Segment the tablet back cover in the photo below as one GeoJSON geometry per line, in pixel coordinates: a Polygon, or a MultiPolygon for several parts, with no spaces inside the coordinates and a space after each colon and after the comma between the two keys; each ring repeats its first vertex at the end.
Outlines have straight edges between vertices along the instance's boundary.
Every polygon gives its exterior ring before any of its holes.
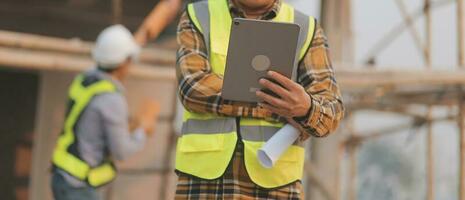
{"type": "Polygon", "coordinates": [[[267,71],[271,70],[279,72],[287,77],[292,78],[295,72],[298,59],[298,55],[297,51],[300,28],[297,24],[273,22],[267,21],[244,19],[237,18],[233,20],[226,64],[222,94],[223,99],[245,102],[258,102],[255,91],[262,89],[258,81],[266,76],[267,71]]]}

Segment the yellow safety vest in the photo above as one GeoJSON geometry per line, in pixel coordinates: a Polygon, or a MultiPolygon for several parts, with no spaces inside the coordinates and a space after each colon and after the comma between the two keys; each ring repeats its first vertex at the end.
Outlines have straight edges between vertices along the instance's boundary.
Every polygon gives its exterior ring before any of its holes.
{"type": "MultiPolygon", "coordinates": [[[[257,150],[285,124],[256,119],[246,118],[221,117],[211,114],[200,114],[184,110],[182,134],[178,141],[176,156],[176,170],[182,173],[208,180],[213,180],[221,177],[225,172],[233,156],[238,139],[239,133],[244,145],[244,160],[246,169],[252,181],[263,188],[277,188],[300,180],[302,176],[305,152],[302,144],[296,143],[290,147],[271,169],[264,168],[259,163],[257,157],[257,150]]],[[[232,20],[226,0],[210,0],[192,3],[188,5],[187,12],[190,19],[198,30],[202,33],[208,51],[212,72],[220,75],[224,74],[232,20]]],[[[314,34],[316,22],[314,18],[304,15],[284,2],[279,12],[273,21],[295,23],[301,26],[299,42],[299,61],[302,61],[308,50],[314,34]]]]}
{"type": "Polygon", "coordinates": [[[97,167],[93,167],[81,159],[79,153],[76,149],[76,136],[74,132],[76,124],[80,116],[91,100],[94,96],[104,93],[117,92],[116,86],[111,81],[105,80],[99,80],[92,76],[80,75],[75,79],[70,87],[69,96],[70,103],[68,106],[68,112],[66,117],[62,134],[59,137],[54,151],[52,160],[53,166],[62,170],[76,178],[87,183],[93,187],[99,187],[112,181],[116,175],[116,168],[109,158],[97,167]]]}

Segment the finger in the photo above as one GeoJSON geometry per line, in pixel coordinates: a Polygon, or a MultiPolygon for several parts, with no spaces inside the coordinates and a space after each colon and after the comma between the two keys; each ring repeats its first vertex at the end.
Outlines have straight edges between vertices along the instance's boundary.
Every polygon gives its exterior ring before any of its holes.
{"type": "Polygon", "coordinates": [[[281,109],[287,109],[289,108],[288,103],[278,98],[276,98],[263,92],[259,91],[256,92],[257,97],[258,97],[262,100],[273,106],[277,107],[281,109]]]}
{"type": "Polygon", "coordinates": [[[290,92],[284,88],[279,85],[276,84],[272,82],[265,79],[260,79],[259,83],[263,86],[280,96],[280,97],[284,99],[288,99],[290,95],[290,92]]]}
{"type": "Polygon", "coordinates": [[[297,88],[296,87],[297,83],[296,83],[290,79],[283,75],[277,72],[273,71],[268,71],[268,76],[269,76],[275,80],[289,90],[293,90],[297,88]]]}

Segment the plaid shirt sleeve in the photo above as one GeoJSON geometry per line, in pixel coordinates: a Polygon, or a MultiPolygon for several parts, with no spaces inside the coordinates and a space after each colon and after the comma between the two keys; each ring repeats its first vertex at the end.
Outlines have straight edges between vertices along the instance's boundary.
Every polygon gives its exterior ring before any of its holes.
{"type": "Polygon", "coordinates": [[[343,117],[344,113],[344,108],[342,100],[342,96],[335,78],[335,75],[330,58],[328,42],[323,30],[318,23],[315,34],[309,50],[305,56],[303,64],[299,66],[298,73],[298,83],[304,87],[311,98],[311,106],[306,116],[303,117],[295,118],[296,120],[306,132],[316,137],[324,137],[335,131],[343,117]]]}
{"type": "Polygon", "coordinates": [[[183,13],[178,26],[177,37],[179,48],[177,58],[177,75],[179,83],[179,94],[181,101],[186,109],[193,112],[202,113],[212,113],[220,116],[239,117],[246,117],[266,119],[272,120],[272,113],[266,109],[262,108],[255,103],[245,103],[228,101],[221,98],[221,92],[223,81],[223,77],[217,74],[213,73],[207,55],[207,50],[202,36],[193,25],[186,13],[183,13]]]}
{"type": "MultiPolygon", "coordinates": [[[[177,60],[177,75],[179,82],[179,93],[181,101],[186,109],[193,112],[202,113],[212,113],[222,116],[259,118],[274,121],[279,121],[283,119],[254,103],[247,103],[235,102],[222,99],[220,94],[223,82],[223,77],[217,74],[213,73],[207,55],[207,50],[202,35],[197,30],[189,19],[185,12],[181,18],[178,27],[177,39],[180,46],[178,51],[177,60]]],[[[306,90],[312,98],[312,105],[306,117],[295,119],[302,127],[305,132],[316,137],[322,137],[327,135],[336,129],[343,115],[344,110],[341,95],[335,79],[328,52],[327,40],[320,26],[318,26],[309,50],[298,70],[299,75],[298,81],[306,90]]]]}

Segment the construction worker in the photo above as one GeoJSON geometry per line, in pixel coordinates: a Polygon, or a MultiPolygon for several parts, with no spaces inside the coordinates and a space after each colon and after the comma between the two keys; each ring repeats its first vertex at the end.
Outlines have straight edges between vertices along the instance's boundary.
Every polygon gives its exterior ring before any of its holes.
{"type": "Polygon", "coordinates": [[[325,137],[335,130],[343,115],[344,109],[340,92],[329,57],[327,40],[321,28],[313,17],[306,16],[281,0],[205,0],[189,4],[178,25],[177,39],[180,45],[177,60],[177,71],[179,82],[179,94],[182,102],[185,107],[182,134],[178,141],[176,156],[176,171],[179,176],[175,199],[300,199],[304,197],[300,180],[303,174],[304,158],[303,142],[310,137],[325,137]],[[264,87],[276,93],[280,97],[274,97],[257,90],[257,96],[265,103],[251,103],[237,102],[221,99],[221,93],[232,18],[245,18],[294,23],[299,24],[302,30],[301,35],[302,39],[299,45],[299,62],[297,83],[276,72],[269,71],[268,76],[283,86],[264,79],[259,81],[264,87]],[[297,142],[289,148],[271,169],[264,168],[258,163],[257,150],[286,123],[290,123],[301,131],[301,136],[297,142]]]}
{"type": "Polygon", "coordinates": [[[78,75],[70,86],[68,107],[64,124],[63,131],[59,137],[53,154],[52,187],[54,197],[58,200],[95,200],[100,199],[96,189],[111,182],[116,177],[116,171],[113,159],[122,160],[141,149],[144,145],[147,135],[153,132],[155,117],[154,104],[146,104],[150,107],[143,109],[137,118],[134,129],[130,134],[128,110],[122,82],[127,75],[132,62],[137,58],[140,49],[129,31],[123,25],[114,25],[101,32],[92,51],[92,55],[97,64],[96,68],[78,75]]]}

